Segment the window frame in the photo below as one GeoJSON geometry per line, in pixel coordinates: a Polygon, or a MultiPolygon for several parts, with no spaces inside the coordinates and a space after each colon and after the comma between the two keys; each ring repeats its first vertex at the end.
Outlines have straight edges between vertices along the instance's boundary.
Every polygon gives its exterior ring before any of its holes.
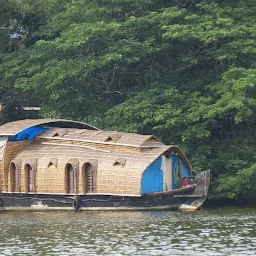
{"type": "Polygon", "coordinates": [[[88,162],[85,162],[82,168],[82,178],[83,190],[84,194],[89,193],[95,193],[96,191],[95,181],[96,177],[94,169],[92,164],[88,162]]]}
{"type": "Polygon", "coordinates": [[[75,192],[75,171],[73,165],[71,163],[67,163],[65,167],[66,185],[66,193],[69,194],[74,194],[75,192]],[[70,166],[73,169],[69,169],[70,166]]]}

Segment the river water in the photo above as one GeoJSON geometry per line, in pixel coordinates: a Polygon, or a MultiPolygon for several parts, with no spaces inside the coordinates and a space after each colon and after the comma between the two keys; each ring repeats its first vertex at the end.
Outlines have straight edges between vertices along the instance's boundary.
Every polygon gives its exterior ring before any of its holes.
{"type": "Polygon", "coordinates": [[[75,212],[12,212],[0,213],[0,255],[148,255],[187,255],[191,256],[210,255],[219,256],[230,255],[256,255],[256,208],[221,208],[188,212],[75,212]]]}

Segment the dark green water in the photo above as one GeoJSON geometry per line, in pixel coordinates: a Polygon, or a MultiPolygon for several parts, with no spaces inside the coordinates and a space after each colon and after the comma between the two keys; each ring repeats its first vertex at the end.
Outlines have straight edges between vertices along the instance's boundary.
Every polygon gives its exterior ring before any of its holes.
{"type": "Polygon", "coordinates": [[[216,256],[233,255],[256,255],[256,208],[222,208],[218,209],[193,212],[77,212],[54,212],[0,213],[0,226],[1,230],[0,241],[0,255],[192,255],[212,255],[216,256]]]}

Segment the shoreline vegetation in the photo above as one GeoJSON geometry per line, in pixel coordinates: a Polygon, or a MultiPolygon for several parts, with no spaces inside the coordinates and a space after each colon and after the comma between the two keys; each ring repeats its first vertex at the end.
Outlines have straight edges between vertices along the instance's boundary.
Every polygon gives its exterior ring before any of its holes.
{"type": "Polygon", "coordinates": [[[0,0],[0,73],[1,123],[28,118],[62,118],[86,122],[101,129],[148,134],[152,134],[167,145],[177,145],[182,148],[196,171],[211,169],[212,179],[209,197],[206,204],[256,204],[256,198],[256,66],[256,18],[256,9],[255,0],[214,1],[204,0],[176,0],[172,1],[136,0],[72,0],[0,0]]]}

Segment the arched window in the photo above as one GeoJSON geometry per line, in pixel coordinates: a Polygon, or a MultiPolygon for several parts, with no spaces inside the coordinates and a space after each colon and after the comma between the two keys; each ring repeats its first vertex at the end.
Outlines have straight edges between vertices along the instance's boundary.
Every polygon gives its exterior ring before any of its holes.
{"type": "Polygon", "coordinates": [[[27,164],[25,165],[25,169],[26,185],[26,191],[29,192],[35,192],[34,177],[34,173],[32,168],[31,165],[27,164]]]}
{"type": "Polygon", "coordinates": [[[75,188],[74,184],[75,186],[74,181],[75,183],[74,177],[74,173],[73,166],[71,164],[67,164],[66,167],[66,179],[67,185],[66,183],[67,191],[65,192],[70,193],[74,193],[75,191],[74,186],[75,188]]]}
{"type": "Polygon", "coordinates": [[[11,163],[10,167],[10,171],[11,187],[11,192],[19,192],[19,174],[15,164],[13,163],[11,163]]]}
{"type": "Polygon", "coordinates": [[[95,179],[92,165],[89,163],[85,163],[83,167],[83,183],[84,193],[90,193],[95,192],[95,179]]]}

